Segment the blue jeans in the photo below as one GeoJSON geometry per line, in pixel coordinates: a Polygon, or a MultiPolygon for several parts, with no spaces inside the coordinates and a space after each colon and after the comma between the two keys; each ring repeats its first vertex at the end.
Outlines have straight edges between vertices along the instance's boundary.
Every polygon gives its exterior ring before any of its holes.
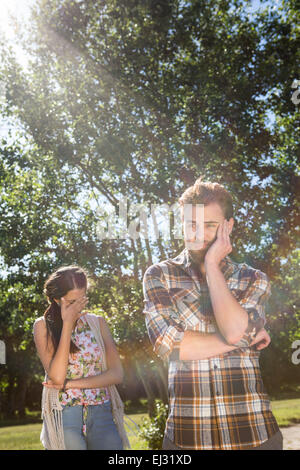
{"type": "Polygon", "coordinates": [[[97,405],[89,405],[86,424],[86,436],[82,432],[83,424],[83,405],[63,406],[62,414],[65,445],[66,450],[123,450],[123,445],[119,433],[113,419],[111,408],[111,402],[97,405]]]}

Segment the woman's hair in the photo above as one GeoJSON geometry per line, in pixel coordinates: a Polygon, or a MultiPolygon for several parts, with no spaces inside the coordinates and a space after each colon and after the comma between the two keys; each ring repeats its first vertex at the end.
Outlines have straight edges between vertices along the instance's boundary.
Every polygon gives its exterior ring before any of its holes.
{"type": "MultiPolygon", "coordinates": [[[[48,277],[44,284],[44,292],[47,297],[50,304],[44,313],[47,330],[47,342],[50,336],[54,347],[54,354],[56,353],[60,340],[63,323],[61,315],[61,308],[54,299],[60,299],[66,295],[71,290],[76,289],[89,288],[87,272],[81,267],[74,265],[60,267],[48,277]]],[[[71,341],[70,346],[70,353],[78,352],[79,348],[71,341]]]]}
{"type": "Polygon", "coordinates": [[[209,181],[203,182],[201,177],[196,180],[193,186],[191,186],[183,193],[179,199],[179,203],[182,209],[184,206],[184,204],[202,204],[207,205],[211,203],[218,203],[223,211],[224,216],[228,221],[233,215],[233,204],[232,197],[228,191],[224,187],[218,183],[214,183],[209,181]]]}

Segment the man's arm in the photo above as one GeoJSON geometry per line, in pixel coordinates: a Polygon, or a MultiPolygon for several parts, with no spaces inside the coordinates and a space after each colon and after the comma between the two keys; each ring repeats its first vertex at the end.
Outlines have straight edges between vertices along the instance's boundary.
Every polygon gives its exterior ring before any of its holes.
{"type": "Polygon", "coordinates": [[[194,331],[186,330],[186,325],[182,320],[165,284],[163,273],[159,266],[153,265],[147,269],[144,275],[143,282],[144,301],[145,305],[143,312],[145,316],[147,331],[155,353],[163,359],[168,359],[170,355],[182,360],[198,360],[219,355],[237,348],[237,346],[233,346],[226,344],[220,335],[213,333],[205,334],[194,331]]]}
{"type": "Polygon", "coordinates": [[[249,346],[248,341],[242,340],[238,343],[234,345],[228,345],[220,333],[200,333],[195,331],[187,330],[185,331],[183,339],[180,344],[179,360],[196,360],[205,359],[221,355],[227,352],[245,347],[254,347],[255,345],[256,350],[261,350],[268,346],[271,340],[265,329],[261,329],[249,346]]]}
{"type": "Polygon", "coordinates": [[[232,225],[225,219],[219,226],[217,232],[217,237],[215,241],[206,253],[204,262],[211,299],[216,321],[221,332],[228,344],[244,347],[250,346],[256,334],[261,330],[265,323],[265,317],[264,306],[271,292],[270,283],[266,274],[258,270],[250,269],[242,273],[244,279],[239,279],[239,283],[247,283],[247,288],[244,293],[243,299],[238,301],[234,297],[228,288],[224,277],[219,265],[220,261],[229,253],[232,251],[230,236],[232,225]]]}
{"type": "Polygon", "coordinates": [[[219,266],[214,263],[207,263],[206,270],[210,294],[215,317],[219,329],[225,340],[228,344],[243,347],[249,346],[257,333],[262,329],[266,322],[265,317],[265,304],[271,293],[271,289],[269,280],[266,274],[258,270],[252,270],[247,274],[251,277],[244,281],[250,283],[245,291],[243,299],[238,302],[228,288],[223,274],[219,266]]]}
{"type": "Polygon", "coordinates": [[[205,359],[217,356],[233,350],[237,349],[236,345],[233,346],[226,343],[223,338],[219,333],[202,333],[195,331],[190,330],[186,330],[183,338],[180,344],[180,348],[179,357],[180,360],[196,360],[205,359]]]}

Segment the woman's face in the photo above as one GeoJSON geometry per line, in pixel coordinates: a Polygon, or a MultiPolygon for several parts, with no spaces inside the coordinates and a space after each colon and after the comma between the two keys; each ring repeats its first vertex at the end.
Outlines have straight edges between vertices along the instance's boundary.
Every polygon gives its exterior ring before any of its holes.
{"type": "MultiPolygon", "coordinates": [[[[63,296],[66,302],[67,306],[71,305],[73,303],[77,300],[85,296],[86,294],[86,288],[82,288],[80,289],[73,289],[67,292],[67,294],[63,296]]],[[[58,304],[59,306],[61,303],[60,299],[54,299],[58,304]]]]}

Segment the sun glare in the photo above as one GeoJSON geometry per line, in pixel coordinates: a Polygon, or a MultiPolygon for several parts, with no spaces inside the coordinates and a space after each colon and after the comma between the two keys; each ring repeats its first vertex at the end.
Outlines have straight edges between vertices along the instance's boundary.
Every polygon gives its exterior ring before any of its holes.
{"type": "Polygon", "coordinates": [[[0,39],[5,41],[12,45],[16,53],[17,58],[23,66],[26,64],[26,59],[24,53],[21,46],[16,39],[18,24],[24,24],[28,20],[30,12],[30,6],[34,4],[34,0],[0,0],[0,39]]]}

